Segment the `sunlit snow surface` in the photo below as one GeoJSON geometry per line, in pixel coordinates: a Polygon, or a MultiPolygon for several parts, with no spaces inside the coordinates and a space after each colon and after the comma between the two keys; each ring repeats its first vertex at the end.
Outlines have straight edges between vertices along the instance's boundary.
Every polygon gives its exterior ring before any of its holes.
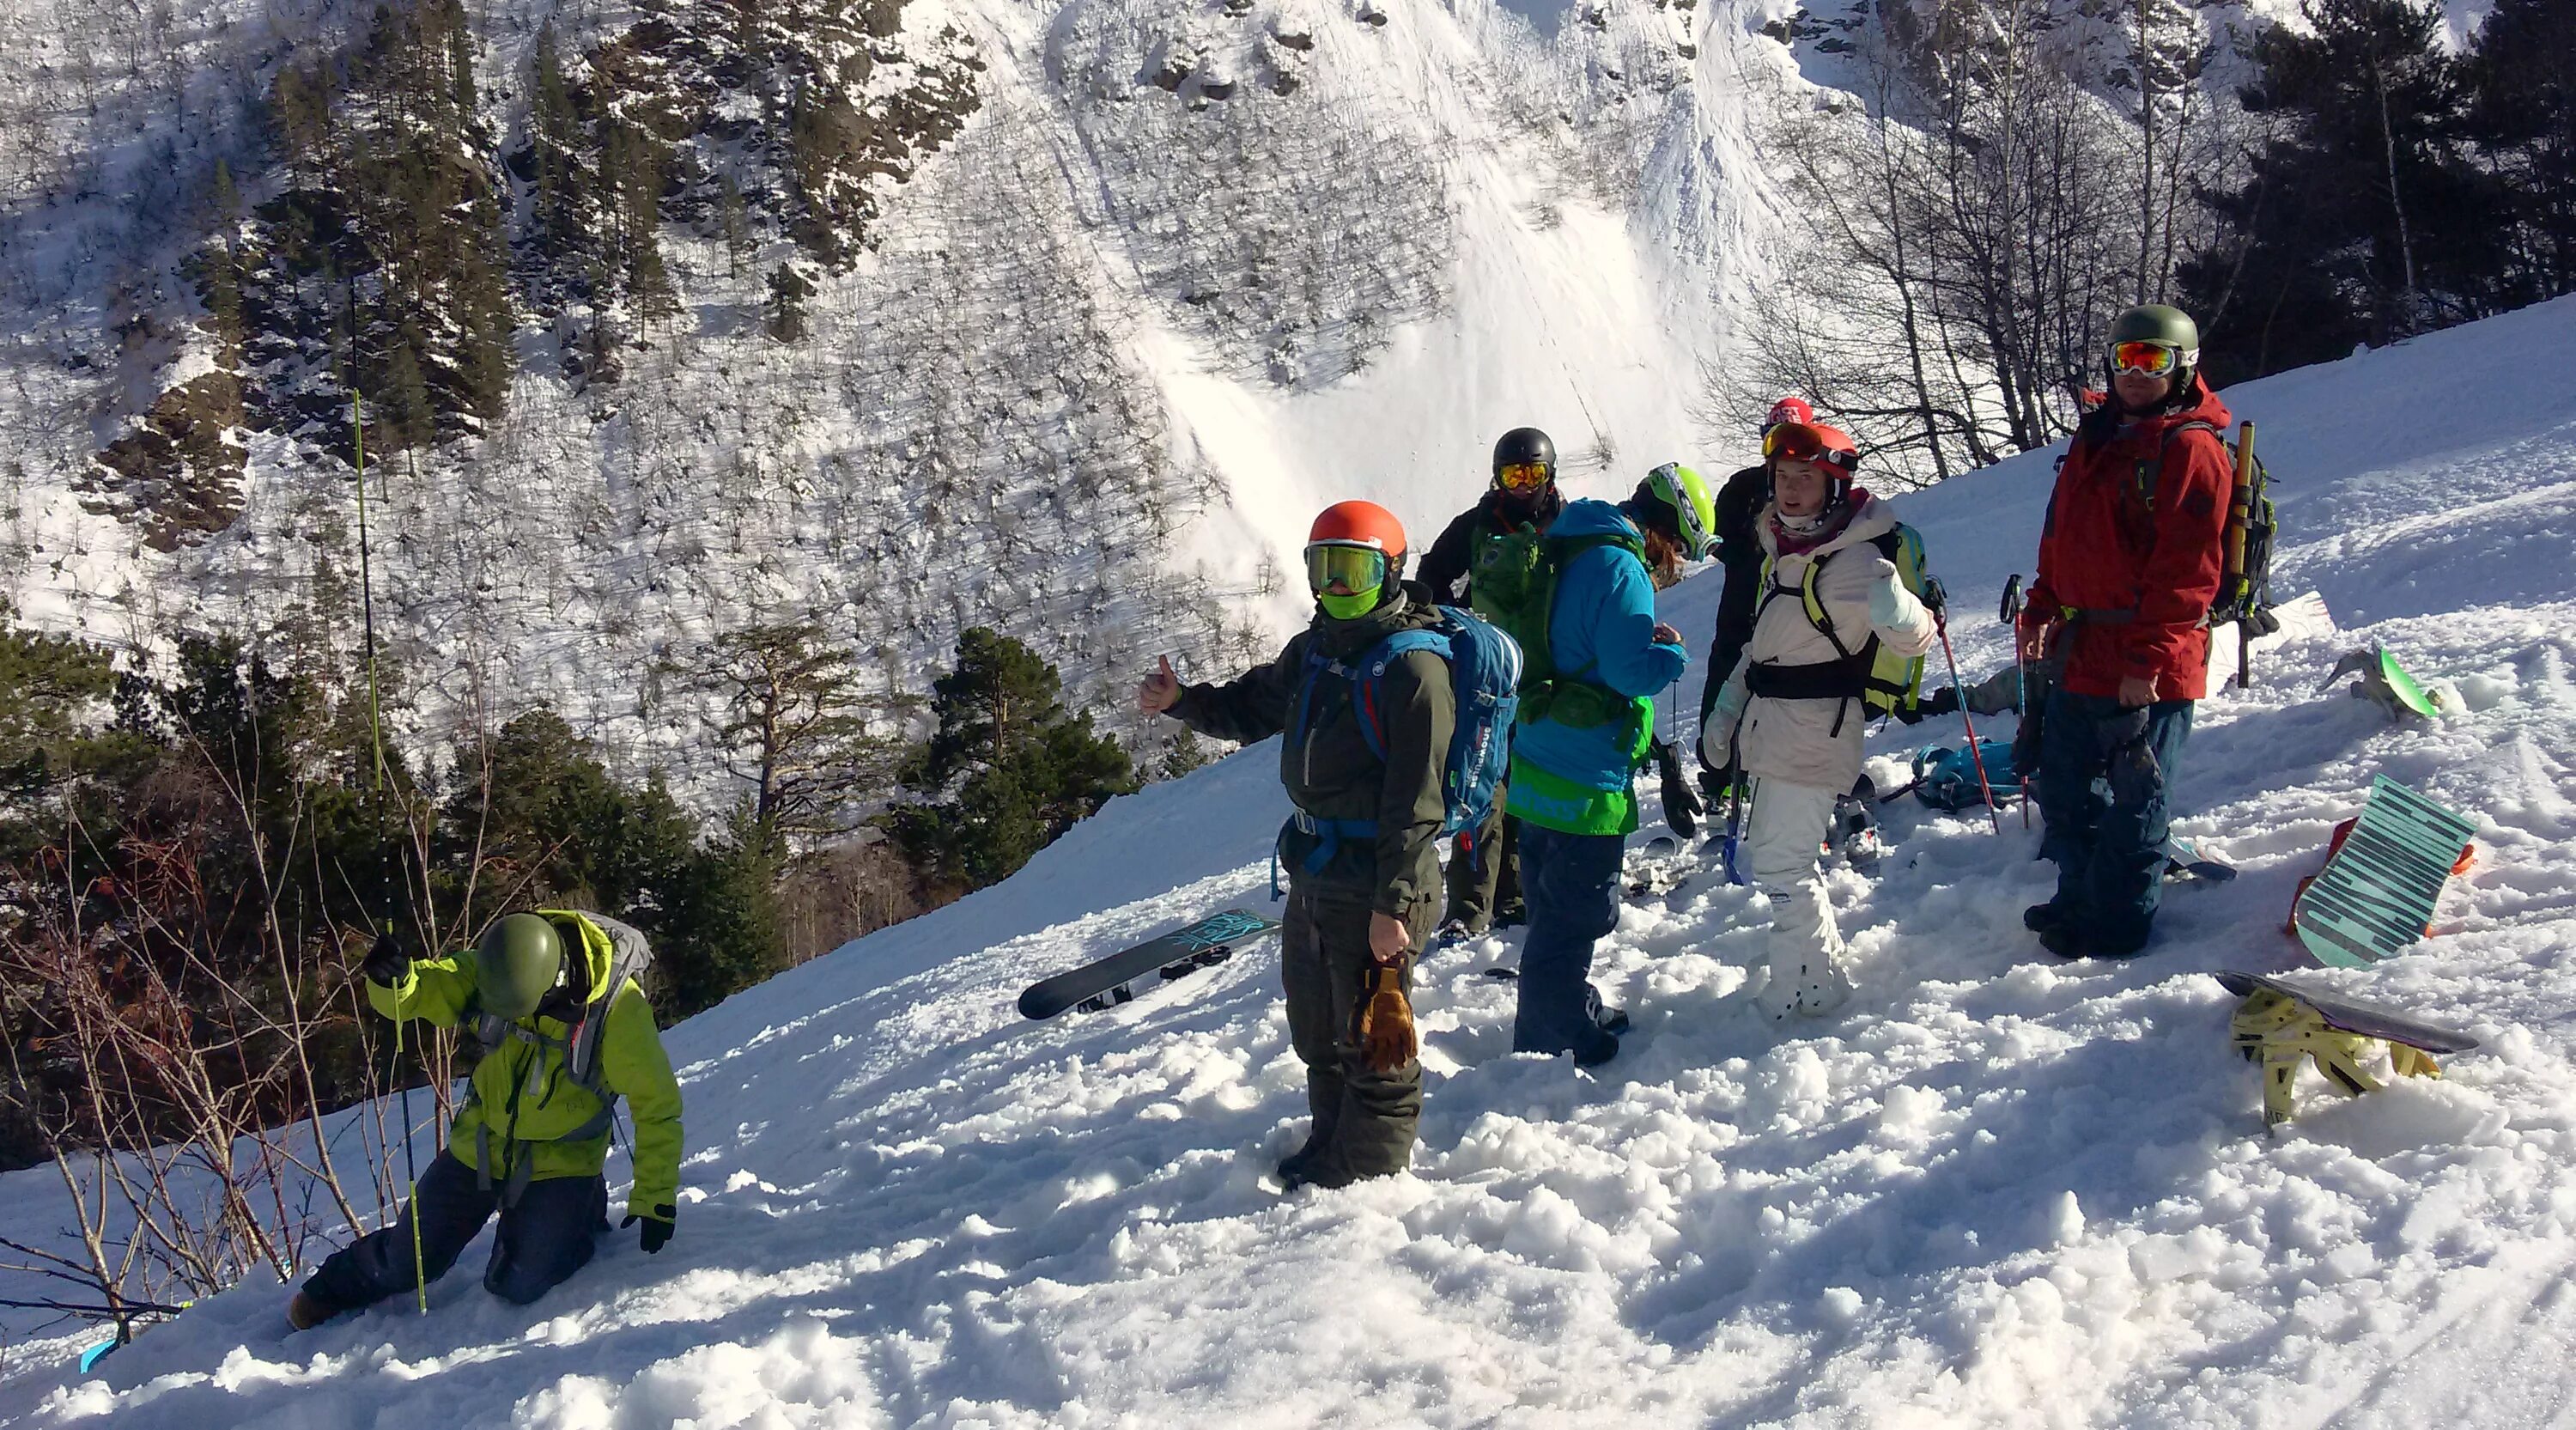
{"type": "MultiPolygon", "coordinates": [[[[672,1031],[692,1146],[677,1240],[656,1259],[617,1237],[588,1272],[525,1311],[479,1289],[480,1242],[419,1315],[401,1301],[289,1339],[276,1286],[244,1286],[146,1334],[85,1382],[23,1374],[0,1409],[26,1425],[672,1425],[1528,1425],[2529,1426],[2563,1419],[2576,1331],[2576,1078],[2568,1064],[2576,883],[2569,574],[2576,547],[2576,302],[2562,302],[2231,392],[2261,429],[2285,512],[2282,593],[2320,590],[2344,632],[2258,652],[2255,688],[2204,703],[2179,785],[2183,829],[2245,869],[2233,885],[2174,889],[2151,957],[2118,966],[2056,964],[2018,926],[2047,883],[2031,833],[1894,805],[1884,875],[1831,874],[1863,991],[1832,1021],[1775,1029],[1745,996],[1761,938],[1712,874],[1624,914],[1598,975],[1637,1026],[1600,1076],[1508,1052],[1513,941],[1489,938],[1428,962],[1419,1001],[1432,1080],[1413,1174],[1340,1192],[1275,1195],[1264,1177],[1301,1130],[1304,1100],[1266,949],[1108,1012],[1028,1026],[1010,1004],[1026,981],[1218,906],[1265,898],[1267,838],[1282,808],[1268,745],[1114,805],[999,888],[855,944],[672,1031]],[[2227,1049],[2228,998],[2203,970],[2305,966],[2278,928],[2292,885],[2377,773],[2407,781],[2476,818],[2480,862],[2442,907],[2442,935],[2374,973],[2310,976],[2467,1025],[2487,1042],[2446,1077],[2340,1103],[2311,1077],[2297,1123],[2266,1136],[2255,1072],[2227,1049]],[[2444,725],[2404,727],[2318,683],[2341,648],[2378,638],[2470,707],[2444,725]]],[[[2027,567],[2051,464],[2043,453],[1906,500],[1953,592],[1961,659],[1982,672],[2004,649],[1990,614],[2003,575],[2027,567]]],[[[50,1172],[9,1179],[7,1235],[49,1231],[50,1172]]],[[[1671,592],[1667,615],[1698,637],[1711,617],[1714,579],[1671,592]]]]}

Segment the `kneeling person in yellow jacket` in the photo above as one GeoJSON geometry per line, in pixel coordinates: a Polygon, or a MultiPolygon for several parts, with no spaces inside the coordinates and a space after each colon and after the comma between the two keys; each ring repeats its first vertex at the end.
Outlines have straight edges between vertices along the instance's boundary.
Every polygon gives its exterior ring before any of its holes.
{"type": "Polygon", "coordinates": [[[382,938],[363,964],[371,1004],[387,1017],[474,1028],[486,1049],[444,1148],[425,1170],[402,1217],[331,1256],[293,1299],[288,1316],[299,1330],[442,1276],[497,1210],[501,1222],[483,1283],[493,1293],[520,1305],[531,1302],[586,1264],[606,1223],[603,1167],[618,1097],[630,1104],[634,1126],[634,1179],[624,1224],[642,1223],[642,1249],[657,1253],[673,1233],[681,1140],[681,1097],[649,1004],[631,973],[649,960],[642,934],[615,920],[566,910],[506,916],[468,954],[413,962],[382,938]]]}

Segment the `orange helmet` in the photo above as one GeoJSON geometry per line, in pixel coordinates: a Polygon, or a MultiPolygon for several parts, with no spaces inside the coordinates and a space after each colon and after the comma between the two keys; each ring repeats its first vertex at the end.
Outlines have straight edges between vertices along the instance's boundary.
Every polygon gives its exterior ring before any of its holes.
{"type": "Polygon", "coordinates": [[[1384,553],[1390,569],[1400,569],[1407,548],[1405,534],[1399,520],[1382,506],[1363,500],[1349,500],[1327,507],[1315,520],[1309,532],[1308,545],[1358,546],[1384,553]]]}

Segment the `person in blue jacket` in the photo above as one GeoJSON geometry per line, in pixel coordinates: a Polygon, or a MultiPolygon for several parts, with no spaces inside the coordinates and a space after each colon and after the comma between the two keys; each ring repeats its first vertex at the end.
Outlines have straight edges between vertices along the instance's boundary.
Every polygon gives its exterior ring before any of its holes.
{"type": "Polygon", "coordinates": [[[1524,824],[1520,852],[1529,925],[1520,970],[1514,1051],[1573,1054],[1577,1066],[1595,1066],[1615,1056],[1627,1015],[1603,1005],[1589,978],[1595,942],[1615,926],[1625,837],[1639,825],[1631,778],[1646,756],[1653,724],[1651,695],[1678,679],[1688,662],[1681,633],[1656,619],[1655,590],[1677,578],[1682,561],[1707,555],[1715,522],[1714,500],[1704,482],[1686,467],[1660,466],[1620,505],[1587,499],[1569,503],[1546,535],[1545,557],[1556,573],[1544,622],[1547,676],[1526,689],[1513,745],[1508,809],[1524,824]]]}

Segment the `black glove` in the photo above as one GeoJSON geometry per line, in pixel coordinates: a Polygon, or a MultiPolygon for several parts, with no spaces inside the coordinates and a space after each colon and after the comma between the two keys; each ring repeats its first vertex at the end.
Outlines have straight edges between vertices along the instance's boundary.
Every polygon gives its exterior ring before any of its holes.
{"type": "Polygon", "coordinates": [[[1673,746],[1657,738],[1652,742],[1652,750],[1660,771],[1662,796],[1667,822],[1676,834],[1686,839],[1695,837],[1698,830],[1697,816],[1705,810],[1684,771],[1673,746]]]}
{"type": "Polygon", "coordinates": [[[388,987],[398,987],[409,973],[411,958],[401,950],[393,933],[386,931],[378,934],[362,962],[360,971],[369,980],[388,987]]]}
{"type": "Polygon", "coordinates": [[[643,1223],[640,1235],[641,1249],[648,1254],[657,1254],[670,1239],[675,1231],[675,1208],[667,1204],[656,1207],[649,1216],[630,1212],[621,1223],[621,1228],[635,1225],[640,1219],[643,1223]]]}
{"type": "Polygon", "coordinates": [[[1946,612],[1946,592],[1938,578],[1926,574],[1923,579],[1923,591],[1921,599],[1928,608],[1937,613],[1946,612]]]}

